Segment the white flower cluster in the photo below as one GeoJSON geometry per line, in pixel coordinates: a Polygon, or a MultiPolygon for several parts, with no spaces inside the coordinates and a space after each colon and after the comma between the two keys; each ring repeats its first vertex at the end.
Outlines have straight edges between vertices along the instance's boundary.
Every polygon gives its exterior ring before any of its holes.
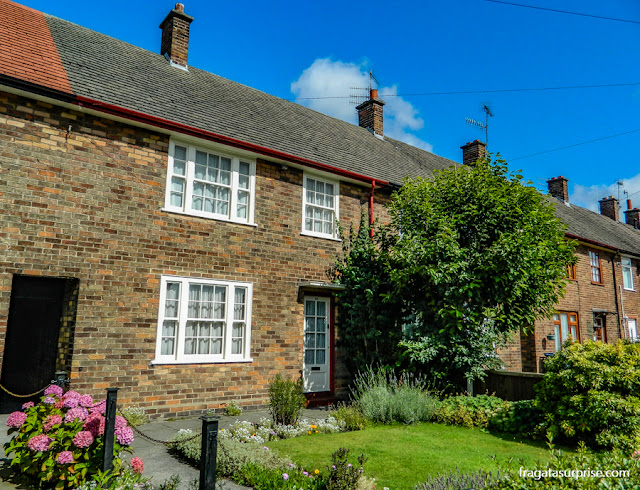
{"type": "Polygon", "coordinates": [[[233,439],[242,442],[249,442],[264,443],[273,440],[284,439],[306,435],[310,435],[318,433],[332,433],[344,431],[344,422],[339,422],[333,417],[312,420],[306,419],[302,419],[295,425],[276,425],[269,419],[263,416],[258,423],[254,423],[246,421],[237,421],[227,430],[220,430],[220,437],[224,439],[233,439]]]}

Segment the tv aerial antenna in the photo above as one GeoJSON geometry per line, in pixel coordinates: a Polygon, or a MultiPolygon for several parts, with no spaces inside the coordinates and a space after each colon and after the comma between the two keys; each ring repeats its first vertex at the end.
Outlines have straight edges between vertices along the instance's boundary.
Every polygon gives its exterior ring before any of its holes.
{"type": "Polygon", "coordinates": [[[488,139],[489,117],[493,117],[494,115],[489,105],[485,103],[482,108],[485,114],[485,122],[478,121],[471,118],[465,118],[465,120],[469,125],[477,127],[485,131],[485,142],[488,148],[489,139],[488,139]]]}
{"type": "Polygon", "coordinates": [[[369,70],[369,87],[349,87],[352,92],[350,95],[350,104],[357,106],[365,102],[370,99],[372,89],[379,86],[379,82],[373,73],[373,70],[369,70]]]}

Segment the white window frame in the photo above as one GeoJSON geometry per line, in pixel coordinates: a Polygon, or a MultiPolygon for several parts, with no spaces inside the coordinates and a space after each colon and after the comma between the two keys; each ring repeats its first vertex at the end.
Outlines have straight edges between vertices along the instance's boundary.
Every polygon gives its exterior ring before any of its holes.
{"type": "Polygon", "coordinates": [[[169,150],[167,172],[165,188],[165,201],[163,210],[186,215],[244,224],[255,226],[254,218],[255,214],[255,191],[256,163],[255,159],[240,157],[218,149],[204,145],[195,145],[181,140],[171,140],[169,144],[169,150]],[[226,215],[218,213],[192,209],[194,181],[195,177],[195,160],[196,150],[208,153],[231,160],[231,176],[229,206],[229,213],[226,215]],[[237,217],[238,195],[239,191],[244,190],[239,188],[239,176],[240,162],[249,164],[249,186],[247,190],[249,194],[249,202],[246,219],[237,217]],[[185,184],[182,207],[171,204],[171,185],[173,177],[184,178],[185,184]],[[174,158],[176,145],[187,149],[186,171],[184,176],[174,172],[174,158]]]}
{"type": "Polygon", "coordinates": [[[328,179],[322,176],[314,174],[310,174],[304,173],[303,178],[302,214],[302,229],[301,234],[304,235],[328,239],[339,241],[337,225],[336,223],[339,221],[339,200],[340,194],[339,181],[328,179]],[[332,211],[333,213],[333,220],[332,233],[316,232],[318,231],[307,230],[305,221],[306,217],[308,183],[309,179],[326,184],[332,185],[334,190],[333,197],[334,206],[331,208],[323,206],[317,206],[310,204],[309,205],[332,211]]]}
{"type": "Polygon", "coordinates": [[[623,289],[631,291],[635,291],[634,286],[633,270],[633,266],[632,259],[628,257],[621,257],[621,269],[623,281],[623,289]],[[625,279],[625,269],[628,270],[630,284],[628,285],[625,279]]]}
{"type": "Polygon", "coordinates": [[[151,364],[187,364],[233,362],[250,362],[254,360],[250,357],[251,334],[251,322],[253,287],[252,283],[246,282],[226,281],[193,277],[162,275],[160,283],[160,293],[155,358],[151,364]],[[184,354],[185,333],[188,316],[189,284],[226,287],[225,313],[223,331],[222,352],[218,354],[184,354]],[[165,320],[165,308],[167,289],[167,283],[179,283],[180,287],[177,319],[178,325],[175,335],[173,355],[162,354],[163,325],[165,320]],[[235,288],[246,288],[244,330],[244,338],[242,344],[242,354],[232,354],[232,338],[234,315],[235,288]]]}

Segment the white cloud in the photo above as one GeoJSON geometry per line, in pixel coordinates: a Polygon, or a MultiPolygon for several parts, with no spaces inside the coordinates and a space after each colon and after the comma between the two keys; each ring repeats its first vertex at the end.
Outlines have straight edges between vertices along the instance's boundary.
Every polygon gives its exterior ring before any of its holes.
{"type": "MultiPolygon", "coordinates": [[[[351,87],[369,87],[368,71],[364,63],[360,64],[350,63],[323,58],[315,60],[312,65],[305,69],[297,80],[291,84],[291,91],[296,97],[296,102],[315,110],[353,124],[357,124],[357,115],[354,107],[350,102],[349,96],[352,92],[351,87]]],[[[433,146],[412,133],[419,130],[424,126],[424,122],[418,115],[418,110],[409,102],[398,96],[388,96],[398,94],[397,86],[393,85],[389,87],[378,87],[380,97],[385,101],[384,112],[384,134],[390,137],[429,151],[433,150],[433,146]]]]}
{"type": "Polygon", "coordinates": [[[600,185],[585,186],[577,184],[574,186],[573,191],[570,196],[570,202],[582,207],[584,207],[599,213],[599,206],[598,202],[603,198],[609,196],[620,197],[620,218],[624,222],[624,215],[623,211],[627,209],[627,204],[626,202],[627,196],[631,199],[633,207],[640,207],[640,174],[627,179],[622,179],[623,185],[620,189],[620,195],[618,187],[615,183],[608,186],[600,185]]]}

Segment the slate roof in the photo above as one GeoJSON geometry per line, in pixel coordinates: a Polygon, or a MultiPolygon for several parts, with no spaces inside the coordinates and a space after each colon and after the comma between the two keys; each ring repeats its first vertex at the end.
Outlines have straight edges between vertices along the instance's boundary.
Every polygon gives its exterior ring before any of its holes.
{"type": "MultiPolygon", "coordinates": [[[[211,132],[381,181],[400,184],[406,176],[430,175],[433,170],[449,167],[455,162],[389,138],[379,140],[367,130],[191,66],[188,71],[174,67],[162,56],[58,18],[32,10],[7,0],[0,0],[0,9],[14,12],[13,18],[23,19],[23,24],[39,25],[38,15],[44,18],[68,81],[72,94],[211,132]]],[[[15,41],[18,32],[25,31],[19,21],[4,27],[4,34],[0,39],[0,52],[16,52],[15,41]]],[[[19,52],[6,66],[12,66],[11,73],[0,64],[0,73],[14,77],[21,67],[32,70],[37,56],[21,56],[19,52]]],[[[23,45],[39,46],[47,43],[48,33],[37,34],[31,29],[32,39],[20,38],[23,45]]],[[[47,73],[26,80],[46,85],[47,73]]],[[[158,48],[161,33],[158,29],[158,48]]]]}
{"type": "Polygon", "coordinates": [[[556,214],[568,227],[566,233],[574,237],[579,237],[587,241],[618,251],[640,257],[640,230],[636,230],[631,226],[581,207],[573,205],[568,206],[559,200],[549,197],[556,209],[556,214]]]}

